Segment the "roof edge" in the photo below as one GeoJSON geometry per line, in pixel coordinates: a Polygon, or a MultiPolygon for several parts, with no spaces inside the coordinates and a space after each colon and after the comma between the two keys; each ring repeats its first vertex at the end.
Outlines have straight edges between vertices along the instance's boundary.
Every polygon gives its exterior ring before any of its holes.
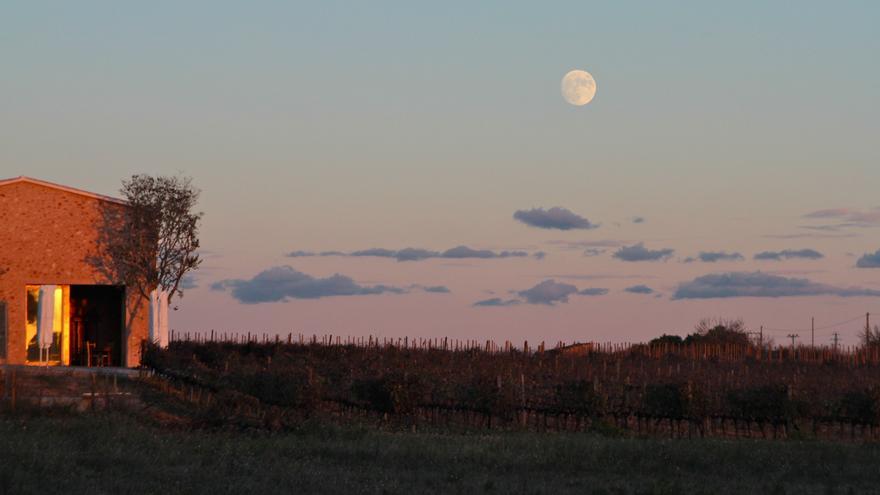
{"type": "Polygon", "coordinates": [[[17,183],[28,183],[41,186],[63,191],[96,199],[124,205],[129,204],[124,200],[109,196],[91,192],[51,182],[24,176],[5,179],[0,179],[0,187],[17,183]]]}

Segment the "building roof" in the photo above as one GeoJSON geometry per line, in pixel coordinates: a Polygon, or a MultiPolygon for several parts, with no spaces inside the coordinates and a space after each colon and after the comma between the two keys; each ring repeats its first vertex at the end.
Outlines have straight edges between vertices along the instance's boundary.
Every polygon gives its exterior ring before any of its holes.
{"type": "Polygon", "coordinates": [[[50,182],[23,176],[12,178],[0,180],[0,187],[18,183],[28,183],[63,191],[88,197],[120,204],[128,204],[124,200],[79,189],[50,182]]]}

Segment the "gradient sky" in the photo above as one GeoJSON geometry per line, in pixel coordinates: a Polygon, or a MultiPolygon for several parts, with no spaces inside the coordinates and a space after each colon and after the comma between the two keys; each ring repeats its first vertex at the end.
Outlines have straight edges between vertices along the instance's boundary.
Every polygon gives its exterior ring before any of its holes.
{"type": "MultiPolygon", "coordinates": [[[[780,344],[792,327],[806,338],[811,315],[821,328],[880,308],[880,268],[857,268],[861,256],[880,250],[880,123],[879,5],[875,2],[632,2],[433,2],[68,2],[10,1],[0,7],[0,178],[25,175],[112,195],[122,179],[135,173],[191,175],[202,190],[204,264],[171,320],[178,331],[225,330],[492,339],[638,341],[664,332],[684,334],[703,316],[742,317],[751,328],[764,324],[780,344]],[[420,248],[441,252],[460,245],[482,250],[545,252],[545,257],[395,259],[351,256],[285,257],[285,253],[420,248]],[[703,275],[749,273],[762,297],[673,298],[681,286],[703,275]],[[513,219],[517,210],[563,207],[599,227],[564,230],[539,228],[513,219]],[[562,75],[575,68],[591,71],[599,86],[595,99],[583,108],[566,105],[558,91],[562,75]],[[613,253],[642,242],[647,250],[673,249],[673,254],[656,261],[623,261],[613,253]],[[606,288],[606,295],[563,295],[569,288],[519,293],[550,279],[579,288],[606,288]],[[807,249],[820,252],[822,259],[753,260],[757,252],[807,249]],[[742,260],[684,262],[702,252],[741,253],[742,260]],[[492,298],[520,303],[494,307],[473,305],[492,298]],[[625,291],[644,284],[653,294],[625,291]],[[424,291],[431,286],[445,286],[450,293],[424,291]]],[[[847,343],[856,343],[859,321],[816,332],[817,343],[826,343],[835,329],[847,343]]]]}

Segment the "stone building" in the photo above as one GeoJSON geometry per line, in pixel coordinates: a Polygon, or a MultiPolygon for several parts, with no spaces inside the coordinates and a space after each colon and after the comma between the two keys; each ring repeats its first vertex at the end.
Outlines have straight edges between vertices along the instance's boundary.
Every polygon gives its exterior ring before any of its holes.
{"type": "Polygon", "coordinates": [[[127,203],[118,199],[26,177],[0,180],[0,363],[96,366],[139,366],[142,343],[148,338],[149,300],[106,273],[96,261],[100,256],[100,232],[108,212],[123,212],[127,203]],[[52,323],[41,326],[52,330],[51,346],[46,341],[41,353],[37,332],[38,310],[47,304],[52,304],[52,323]]]}

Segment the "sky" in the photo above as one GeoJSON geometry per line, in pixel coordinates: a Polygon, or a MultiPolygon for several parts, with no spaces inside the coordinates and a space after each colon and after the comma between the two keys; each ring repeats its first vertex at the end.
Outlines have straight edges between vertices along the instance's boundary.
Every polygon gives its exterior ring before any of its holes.
{"type": "Polygon", "coordinates": [[[739,318],[782,344],[790,332],[808,340],[811,316],[816,322],[816,344],[828,343],[836,330],[844,343],[855,343],[866,312],[880,313],[880,126],[879,3],[817,1],[795,2],[258,2],[75,2],[3,1],[0,8],[0,178],[25,175],[113,196],[131,174],[185,174],[201,188],[203,267],[195,273],[170,322],[177,331],[225,331],[546,341],[641,341],[663,333],[687,334],[702,317],[739,318]],[[598,83],[596,97],[586,106],[569,106],[560,94],[560,79],[573,68],[589,71],[598,83]]]}

